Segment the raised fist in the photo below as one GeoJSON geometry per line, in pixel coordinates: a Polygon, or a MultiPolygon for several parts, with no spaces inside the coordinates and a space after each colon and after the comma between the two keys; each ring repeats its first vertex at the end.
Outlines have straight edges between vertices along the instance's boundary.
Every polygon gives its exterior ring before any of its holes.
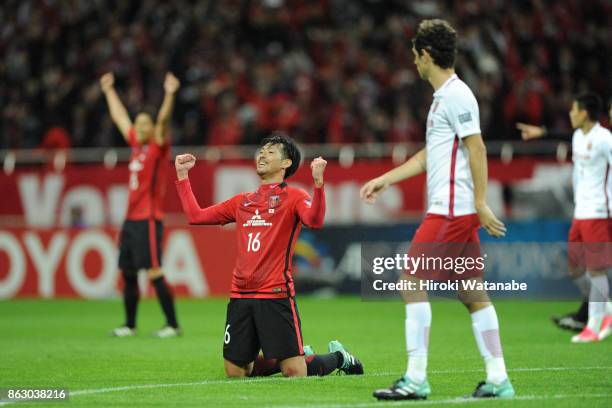
{"type": "Polygon", "coordinates": [[[319,156],[313,160],[311,164],[312,175],[316,186],[319,187],[323,184],[323,176],[327,163],[328,162],[319,156]]]}
{"type": "Polygon", "coordinates": [[[179,81],[172,73],[168,72],[165,77],[164,84],[164,88],[165,92],[170,93],[174,93],[178,90],[180,86],[180,82],[179,81]]]}
{"type": "Polygon", "coordinates": [[[181,180],[187,178],[188,172],[190,170],[195,166],[196,160],[195,156],[191,154],[183,154],[177,156],[175,160],[175,166],[177,174],[178,179],[181,180]]]}
{"type": "Polygon", "coordinates": [[[103,92],[105,92],[113,88],[114,84],[114,77],[113,73],[108,73],[104,74],[100,79],[100,85],[103,92]]]}

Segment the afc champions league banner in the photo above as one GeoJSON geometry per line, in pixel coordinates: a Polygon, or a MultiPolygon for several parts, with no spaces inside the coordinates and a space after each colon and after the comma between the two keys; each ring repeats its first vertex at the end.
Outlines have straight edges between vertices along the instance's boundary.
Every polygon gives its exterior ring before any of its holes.
{"type": "MultiPolygon", "coordinates": [[[[117,267],[117,244],[120,227],[126,210],[128,191],[128,170],[125,164],[109,170],[102,165],[71,165],[60,173],[41,167],[19,168],[12,174],[0,174],[0,298],[27,297],[69,297],[102,298],[117,296],[121,293],[121,281],[117,267]]],[[[335,271],[334,280],[340,273],[345,280],[359,277],[360,267],[346,268],[346,258],[356,246],[353,238],[342,243],[327,241],[326,236],[333,237],[336,228],[350,229],[359,226],[364,241],[377,230],[374,225],[396,226],[401,220],[412,219],[414,224],[423,216],[426,199],[424,175],[391,187],[374,206],[363,204],[357,195],[363,182],[394,167],[390,160],[358,162],[348,169],[331,162],[326,171],[326,187],[327,209],[324,230],[313,234],[305,229],[297,246],[295,272],[308,280],[309,276],[335,271]],[[332,251],[328,254],[319,250],[312,239],[328,244],[332,251]]],[[[188,226],[175,190],[173,165],[167,163],[169,173],[164,204],[166,213],[163,246],[163,265],[168,279],[179,296],[201,297],[228,294],[235,257],[234,229],[230,226],[220,227],[188,226]]],[[[195,194],[202,207],[222,201],[242,191],[254,191],[260,183],[251,162],[212,164],[201,161],[190,173],[195,194]]],[[[492,206],[497,213],[503,213],[503,183],[528,183],[538,178],[542,168],[565,174],[568,166],[531,160],[516,160],[508,164],[490,162],[490,193],[492,206]]],[[[307,165],[302,167],[289,183],[312,191],[311,176],[307,165]]],[[[409,229],[395,229],[393,240],[408,240],[412,236],[409,229]]],[[[147,292],[146,278],[142,273],[141,289],[147,292]]],[[[376,235],[381,241],[390,238],[376,235]]]]}

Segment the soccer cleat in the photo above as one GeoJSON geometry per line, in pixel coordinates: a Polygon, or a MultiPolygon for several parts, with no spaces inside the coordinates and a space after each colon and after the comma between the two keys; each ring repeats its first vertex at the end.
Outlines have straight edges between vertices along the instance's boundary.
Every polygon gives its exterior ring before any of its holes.
{"type": "Polygon", "coordinates": [[[390,387],[386,389],[380,389],[373,392],[373,396],[379,400],[424,400],[431,394],[431,388],[426,379],[420,384],[413,381],[405,376],[398,380],[390,387]]]}
{"type": "Polygon", "coordinates": [[[163,338],[169,338],[176,337],[180,336],[181,332],[179,328],[174,328],[170,326],[166,326],[161,329],[153,334],[154,337],[163,338]]]}
{"type": "Polygon", "coordinates": [[[604,316],[600,330],[598,339],[601,341],[612,334],[612,314],[604,316]]]}
{"type": "Polygon", "coordinates": [[[472,394],[471,397],[476,398],[511,398],[515,396],[515,391],[509,379],[507,379],[498,385],[488,382],[483,381],[479,383],[476,389],[472,394]]]}
{"type": "Polygon", "coordinates": [[[333,340],[328,343],[328,349],[329,353],[340,352],[343,357],[343,362],[341,367],[339,368],[340,372],[343,372],[348,375],[362,375],[364,372],[363,365],[358,359],[348,352],[340,342],[336,340],[333,340]]]}
{"type": "Polygon", "coordinates": [[[304,356],[307,357],[315,354],[314,350],[313,349],[310,345],[304,345],[303,348],[304,356]]]}
{"type": "Polygon", "coordinates": [[[110,336],[115,337],[130,337],[135,336],[136,332],[135,329],[125,326],[121,327],[119,327],[112,330],[109,334],[110,336]]]}
{"type": "Polygon", "coordinates": [[[589,327],[585,327],[583,331],[579,334],[572,337],[571,342],[574,343],[586,343],[597,342],[599,339],[598,334],[592,331],[589,327]]]}
{"type": "Polygon", "coordinates": [[[551,317],[552,320],[559,328],[572,331],[579,332],[584,329],[586,325],[586,321],[579,319],[575,313],[570,313],[563,316],[555,316],[551,317]]]}

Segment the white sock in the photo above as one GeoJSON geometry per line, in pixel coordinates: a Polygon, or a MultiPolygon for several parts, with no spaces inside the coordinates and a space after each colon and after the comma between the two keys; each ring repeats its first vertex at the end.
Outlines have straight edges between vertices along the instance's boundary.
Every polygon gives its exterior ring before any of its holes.
{"type": "Polygon", "coordinates": [[[612,302],[608,301],[607,303],[606,301],[605,314],[608,315],[612,315],[612,302]]]}
{"type": "Polygon", "coordinates": [[[426,378],[429,333],[432,317],[430,302],[420,302],[416,303],[406,304],[406,317],[405,322],[406,346],[408,357],[407,369],[405,375],[417,383],[422,383],[426,378]]]}
{"type": "Polygon", "coordinates": [[[492,305],[471,314],[473,331],[481,355],[484,359],[487,377],[486,381],[495,384],[499,384],[508,378],[503,357],[499,333],[499,324],[495,309],[492,305]]]}
{"type": "Polygon", "coordinates": [[[609,283],[606,275],[600,275],[596,276],[591,276],[591,288],[589,298],[589,318],[587,323],[587,327],[594,332],[598,333],[601,327],[601,323],[605,313],[607,304],[609,301],[609,283]]]}
{"type": "Polygon", "coordinates": [[[589,277],[587,273],[584,273],[583,275],[579,277],[574,279],[574,281],[584,299],[589,297],[590,289],[590,281],[589,277]]]}

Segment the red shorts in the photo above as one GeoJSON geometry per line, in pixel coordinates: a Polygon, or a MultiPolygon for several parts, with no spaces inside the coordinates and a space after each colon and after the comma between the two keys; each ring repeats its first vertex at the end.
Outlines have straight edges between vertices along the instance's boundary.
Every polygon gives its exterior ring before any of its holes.
{"type": "Polygon", "coordinates": [[[435,214],[427,214],[425,218],[416,232],[408,254],[410,258],[422,258],[421,266],[405,273],[424,279],[443,280],[457,280],[469,278],[482,277],[484,270],[484,263],[480,251],[480,242],[478,234],[480,224],[477,214],[472,214],[463,216],[451,217],[435,214]]]}
{"type": "Polygon", "coordinates": [[[574,219],[569,232],[568,241],[568,262],[570,266],[577,267],[586,268],[590,270],[601,270],[612,266],[612,225],[612,219],[590,219],[578,220],[574,219]]]}

